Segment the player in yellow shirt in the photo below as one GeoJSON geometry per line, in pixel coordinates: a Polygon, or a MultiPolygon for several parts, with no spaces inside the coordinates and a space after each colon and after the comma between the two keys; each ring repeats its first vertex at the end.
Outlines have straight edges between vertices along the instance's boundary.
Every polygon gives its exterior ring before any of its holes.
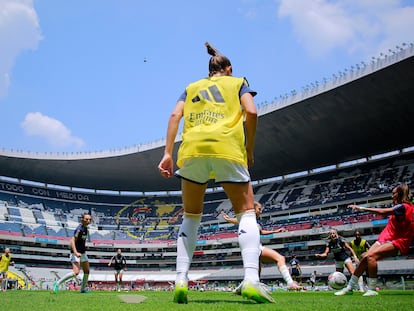
{"type": "MultiPolygon", "coordinates": [[[[354,251],[356,255],[356,258],[354,258],[354,265],[358,265],[364,253],[368,251],[370,247],[370,245],[366,240],[361,238],[361,232],[357,229],[354,234],[355,238],[355,239],[350,242],[350,246],[354,251]]],[[[361,275],[358,280],[358,284],[360,292],[364,292],[364,285],[363,276],[361,275]]]]}
{"type": "Polygon", "coordinates": [[[169,119],[164,154],[158,166],[160,174],[168,178],[174,175],[173,149],[181,119],[184,119],[182,139],[177,158],[178,171],[174,174],[181,179],[181,185],[184,214],[177,241],[176,279],[173,301],[177,303],[187,303],[188,285],[188,274],[196,244],[198,228],[202,218],[204,195],[210,179],[221,185],[232,204],[238,220],[238,236],[244,267],[244,279],[242,289],[242,296],[260,303],[274,303],[273,298],[260,287],[259,276],[260,236],[254,209],[254,197],[248,167],[254,164],[253,154],[257,122],[257,111],[253,98],[256,93],[249,88],[246,79],[232,76],[232,66],[228,58],[206,43],[207,51],[211,56],[209,63],[209,76],[189,84],[178,100],[169,119]]]}
{"type": "Polygon", "coordinates": [[[8,283],[8,275],[7,277],[9,265],[10,266],[14,266],[14,261],[10,260],[12,259],[9,248],[6,248],[4,254],[1,255],[0,260],[0,274],[1,288],[4,293],[7,289],[8,283]]]}

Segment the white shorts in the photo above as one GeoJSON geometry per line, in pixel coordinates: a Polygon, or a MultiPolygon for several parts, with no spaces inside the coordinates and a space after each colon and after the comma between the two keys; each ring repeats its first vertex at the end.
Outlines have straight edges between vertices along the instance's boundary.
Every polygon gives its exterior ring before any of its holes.
{"type": "Polygon", "coordinates": [[[75,256],[72,252],[70,255],[70,261],[73,263],[77,263],[88,262],[88,258],[86,254],[86,253],[81,254],[81,256],[79,257],[75,256]]]}
{"type": "Polygon", "coordinates": [[[250,181],[250,175],[248,169],[240,163],[233,161],[224,159],[205,157],[200,158],[192,158],[184,160],[181,168],[175,172],[175,175],[181,178],[200,184],[206,184],[210,179],[214,179],[216,183],[246,183],[250,181]]]}

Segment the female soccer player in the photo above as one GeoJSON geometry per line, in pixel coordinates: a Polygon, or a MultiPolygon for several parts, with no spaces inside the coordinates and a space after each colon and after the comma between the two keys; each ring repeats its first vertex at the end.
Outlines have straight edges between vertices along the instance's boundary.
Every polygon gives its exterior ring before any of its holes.
{"type": "Polygon", "coordinates": [[[257,121],[257,112],[253,97],[257,93],[250,89],[245,78],[233,77],[231,61],[206,42],[207,51],[211,56],[209,63],[209,76],[188,85],[178,101],[169,119],[164,154],[158,166],[159,172],[166,178],[172,177],[174,168],[173,149],[175,140],[181,119],[184,118],[182,139],[177,158],[178,169],[174,174],[181,178],[181,185],[184,216],[179,230],[177,242],[177,271],[173,301],[177,303],[187,303],[188,285],[188,273],[196,243],[198,230],[203,212],[203,199],[209,180],[213,179],[222,186],[231,202],[239,221],[238,236],[244,267],[244,281],[241,295],[260,303],[274,302],[273,298],[260,287],[258,269],[260,236],[254,210],[254,198],[248,167],[254,163],[253,153],[257,121]]]}
{"type": "Polygon", "coordinates": [[[9,248],[5,248],[4,252],[5,253],[0,256],[0,277],[1,289],[4,293],[7,289],[8,285],[8,272],[9,266],[13,266],[14,265],[14,261],[12,261],[12,257],[9,248]]]}
{"type": "Polygon", "coordinates": [[[339,236],[337,229],[331,228],[328,236],[329,240],[326,245],[324,253],[315,254],[316,257],[321,258],[326,258],[329,252],[332,251],[334,255],[334,257],[336,264],[336,271],[343,273],[345,266],[351,275],[354,271],[354,266],[351,258],[349,255],[350,252],[355,260],[357,257],[354,251],[346,241],[343,237],[339,236]]]}
{"type": "Polygon", "coordinates": [[[114,264],[114,274],[116,286],[117,291],[120,292],[122,288],[122,280],[123,272],[126,271],[126,260],[125,256],[122,255],[122,253],[121,249],[117,249],[117,254],[113,256],[110,260],[107,266],[111,266],[113,262],[114,264]]]}
{"type": "MultiPolygon", "coordinates": [[[[370,246],[370,245],[367,240],[361,238],[361,232],[357,229],[354,233],[355,239],[350,242],[350,245],[354,251],[357,257],[354,261],[354,266],[356,267],[359,263],[364,253],[369,250],[370,246]]],[[[358,281],[358,285],[360,290],[360,292],[364,292],[364,283],[363,276],[361,275],[358,281]]]]}
{"type": "Polygon", "coordinates": [[[80,293],[90,293],[86,288],[88,281],[90,269],[89,264],[88,258],[86,252],[86,242],[88,234],[88,226],[91,222],[92,218],[88,213],[84,213],[81,218],[81,222],[76,229],[72,238],[70,242],[71,252],[70,259],[72,266],[73,271],[67,274],[53,284],[53,292],[57,295],[59,288],[60,284],[61,284],[72,278],[76,277],[80,272],[81,267],[84,272],[82,282],[80,293]]]}
{"type": "Polygon", "coordinates": [[[368,291],[363,294],[363,296],[375,296],[379,294],[376,290],[376,284],[378,268],[378,261],[388,257],[393,257],[399,254],[405,255],[408,253],[410,245],[414,237],[414,206],[411,201],[411,194],[407,184],[400,184],[392,190],[392,198],[393,206],[388,208],[376,208],[362,207],[354,204],[347,206],[357,211],[365,211],[385,215],[389,215],[388,223],[380,234],[377,240],[363,256],[353,274],[347,286],[343,289],[335,293],[336,297],[348,294],[352,294],[352,288],[357,283],[360,276],[367,270],[367,279],[368,291]]]}

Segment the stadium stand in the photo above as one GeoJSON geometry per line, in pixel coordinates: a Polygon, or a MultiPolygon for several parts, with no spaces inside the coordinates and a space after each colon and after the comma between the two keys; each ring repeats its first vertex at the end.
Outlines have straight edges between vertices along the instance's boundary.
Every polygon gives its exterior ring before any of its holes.
{"type": "MultiPolygon", "coordinates": [[[[65,201],[65,211],[56,206],[64,204],[49,204],[49,198],[19,195],[19,200],[10,200],[11,192],[0,191],[0,213],[0,243],[12,248],[15,260],[34,271],[38,268],[57,269],[68,268],[68,243],[81,214],[86,211],[94,214],[94,222],[91,226],[88,244],[90,248],[88,255],[92,266],[104,280],[111,271],[105,268],[105,264],[112,255],[115,248],[121,247],[128,260],[130,271],[161,274],[172,271],[175,266],[175,239],[182,210],[180,206],[167,204],[174,198],[159,196],[155,202],[145,198],[150,205],[131,208],[120,207],[117,212],[111,211],[110,215],[96,211],[95,207],[101,205],[90,202],[86,205],[75,202],[65,201]],[[44,211],[41,206],[49,206],[44,211]]],[[[263,243],[277,250],[288,258],[294,254],[301,259],[305,275],[317,266],[319,271],[331,271],[334,263],[331,257],[322,263],[315,261],[313,255],[324,247],[326,233],[329,227],[336,227],[344,237],[351,237],[357,227],[371,243],[386,223],[381,217],[366,213],[355,214],[344,207],[351,202],[361,202],[368,205],[385,205],[390,203],[389,195],[392,185],[401,180],[411,183],[414,175],[414,152],[321,173],[315,173],[295,178],[255,185],[255,197],[266,206],[260,221],[266,229],[284,226],[289,232],[263,237],[263,243]]],[[[216,193],[205,194],[207,216],[203,218],[193,265],[195,270],[212,270],[202,275],[203,279],[219,280],[236,280],[240,278],[242,273],[240,252],[237,246],[236,227],[223,221],[219,212],[231,208],[228,201],[216,193]]],[[[409,271],[411,266],[399,272],[389,263],[382,264],[383,274],[391,273],[396,274],[409,271]]],[[[265,265],[264,278],[271,280],[281,278],[273,268],[265,265]]],[[[414,250],[409,255],[414,258],[414,250]]]]}

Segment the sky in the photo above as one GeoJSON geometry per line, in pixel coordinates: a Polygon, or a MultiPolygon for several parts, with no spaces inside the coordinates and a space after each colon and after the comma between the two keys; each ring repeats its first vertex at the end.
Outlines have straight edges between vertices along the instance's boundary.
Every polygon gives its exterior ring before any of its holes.
{"type": "Polygon", "coordinates": [[[280,96],[314,82],[330,78],[333,74],[406,44],[414,43],[414,1],[380,0],[175,0],[0,0],[0,115],[1,121],[0,150],[43,152],[89,152],[117,150],[164,139],[169,115],[187,84],[208,75],[208,56],[204,43],[208,41],[232,61],[233,75],[246,77],[252,89],[258,92],[255,101],[258,105],[271,102],[280,96]]]}

